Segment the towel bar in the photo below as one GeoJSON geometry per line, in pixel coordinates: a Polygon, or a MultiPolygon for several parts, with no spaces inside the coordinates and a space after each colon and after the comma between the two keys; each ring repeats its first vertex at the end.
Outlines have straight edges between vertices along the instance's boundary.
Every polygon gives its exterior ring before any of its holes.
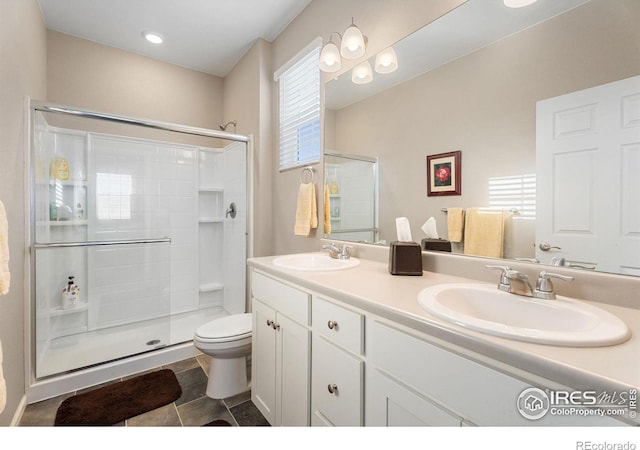
{"type": "MultiPolygon", "coordinates": [[[[520,212],[520,210],[516,208],[510,208],[505,211],[507,211],[511,213],[516,214],[520,212]]],[[[446,213],[444,214],[448,213],[448,208],[441,208],[441,212],[446,213]]],[[[464,208],[463,209],[464,211],[464,208]]]]}
{"type": "Polygon", "coordinates": [[[33,247],[37,249],[44,248],[56,248],[79,247],[101,246],[118,245],[144,244],[159,243],[171,243],[171,238],[165,237],[164,238],[154,239],[143,239],[121,240],[88,241],[76,242],[63,242],[41,243],[35,243],[33,247]]]}

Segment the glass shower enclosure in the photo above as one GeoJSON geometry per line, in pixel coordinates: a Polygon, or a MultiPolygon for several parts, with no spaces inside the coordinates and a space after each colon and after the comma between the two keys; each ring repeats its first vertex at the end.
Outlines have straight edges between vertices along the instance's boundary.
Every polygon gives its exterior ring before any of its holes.
{"type": "Polygon", "coordinates": [[[153,124],[96,113],[79,113],[75,110],[36,104],[31,111],[32,136],[30,162],[32,300],[30,306],[32,365],[36,380],[77,370],[190,341],[196,328],[206,322],[220,316],[244,311],[247,246],[247,140],[238,135],[188,127],[153,124]]]}

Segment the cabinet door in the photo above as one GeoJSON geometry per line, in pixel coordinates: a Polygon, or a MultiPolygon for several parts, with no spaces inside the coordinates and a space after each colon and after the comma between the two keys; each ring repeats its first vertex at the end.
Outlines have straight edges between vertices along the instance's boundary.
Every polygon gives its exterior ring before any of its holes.
{"type": "Polygon", "coordinates": [[[271,425],[276,425],[276,333],[270,323],[275,323],[276,315],[274,310],[256,299],[253,299],[252,365],[252,401],[271,425]]]}
{"type": "Polygon", "coordinates": [[[277,319],[277,327],[278,351],[276,356],[277,372],[276,376],[277,384],[276,394],[279,401],[279,416],[278,425],[289,426],[309,426],[310,386],[310,331],[278,312],[277,319]]]}
{"type": "Polygon", "coordinates": [[[364,364],[361,360],[330,343],[321,337],[314,337],[312,359],[313,371],[312,382],[313,416],[322,416],[335,426],[361,426],[363,414],[363,382],[364,364]]]}
{"type": "Polygon", "coordinates": [[[367,392],[367,426],[461,426],[461,419],[442,409],[420,395],[407,389],[401,385],[393,381],[376,370],[372,370],[370,382],[370,388],[367,392]]]}

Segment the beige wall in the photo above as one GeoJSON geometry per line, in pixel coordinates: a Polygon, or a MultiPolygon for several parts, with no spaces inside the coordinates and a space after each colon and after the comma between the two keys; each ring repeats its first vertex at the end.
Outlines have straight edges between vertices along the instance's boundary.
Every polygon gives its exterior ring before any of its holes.
{"type": "Polygon", "coordinates": [[[383,238],[395,239],[395,217],[409,217],[414,238],[424,236],[419,227],[432,215],[437,219],[440,234],[446,237],[446,217],[439,209],[456,206],[466,207],[487,205],[488,177],[535,173],[535,121],[536,101],[640,74],[640,28],[637,21],[640,16],[640,3],[636,0],[594,0],[586,5],[455,61],[378,95],[335,113],[336,151],[380,156],[380,224],[383,238]],[[462,150],[462,196],[426,197],[426,155],[462,150]]]}
{"type": "Polygon", "coordinates": [[[222,119],[222,78],[156,60],[53,31],[47,31],[48,59],[47,69],[48,83],[48,101],[61,104],[121,115],[151,119],[206,128],[217,128],[222,119]]]}
{"type": "Polygon", "coordinates": [[[263,256],[272,254],[272,238],[271,190],[272,168],[271,133],[271,44],[261,39],[259,39],[225,78],[223,85],[223,121],[237,120],[237,133],[253,136],[254,152],[254,202],[253,215],[255,224],[254,231],[254,256],[263,256]]]}
{"type": "MultiPolygon", "coordinates": [[[[368,46],[366,54],[360,59],[344,65],[339,73],[347,71],[357,63],[368,58],[463,2],[462,0],[437,0],[427,2],[423,0],[404,0],[393,5],[387,0],[314,0],[307,8],[292,21],[273,43],[273,68],[276,69],[293,57],[317,36],[321,36],[324,41],[328,40],[330,33],[336,31],[341,33],[351,24],[351,17],[368,38],[368,46]]],[[[293,235],[297,193],[300,180],[300,170],[292,170],[280,173],[278,169],[277,91],[274,87],[273,102],[273,206],[273,249],[276,254],[319,250],[322,233],[322,226],[308,238],[293,235]]],[[[322,167],[317,165],[317,172],[322,180],[322,167]]]]}
{"type": "Polygon", "coordinates": [[[12,282],[9,294],[0,298],[0,339],[3,349],[3,370],[7,388],[7,400],[5,410],[0,415],[0,426],[7,426],[11,423],[23,397],[25,384],[24,369],[25,365],[24,332],[24,297],[25,201],[26,197],[24,171],[26,138],[24,132],[24,97],[46,98],[46,32],[37,2],[33,0],[0,0],[0,199],[4,204],[7,212],[9,227],[10,267],[12,282]]]}

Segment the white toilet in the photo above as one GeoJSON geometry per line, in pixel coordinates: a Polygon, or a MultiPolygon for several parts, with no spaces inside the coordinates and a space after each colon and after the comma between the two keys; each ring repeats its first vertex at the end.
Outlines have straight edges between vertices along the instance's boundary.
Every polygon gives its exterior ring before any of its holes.
{"type": "Polygon", "coordinates": [[[215,319],[199,327],[194,334],[193,341],[195,347],[205,354],[210,356],[209,375],[206,395],[215,399],[220,399],[232,396],[249,390],[249,386],[247,374],[247,357],[251,352],[252,316],[249,312],[241,314],[235,314],[215,319]]]}

